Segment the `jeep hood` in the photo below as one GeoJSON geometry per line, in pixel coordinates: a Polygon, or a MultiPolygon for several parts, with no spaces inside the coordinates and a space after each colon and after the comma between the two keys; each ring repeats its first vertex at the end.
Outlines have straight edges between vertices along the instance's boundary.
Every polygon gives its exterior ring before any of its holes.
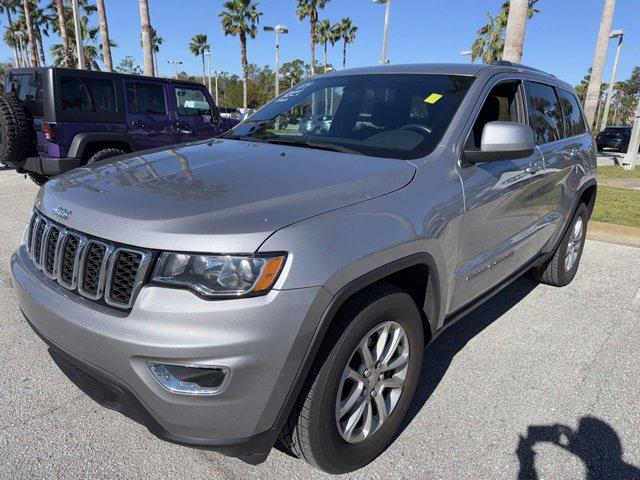
{"type": "Polygon", "coordinates": [[[35,206],[47,216],[70,228],[116,242],[155,249],[228,253],[246,253],[256,251],[270,234],[286,226],[313,216],[392,192],[410,183],[416,168],[409,162],[297,147],[217,139],[172,148],[127,155],[79,168],[50,180],[39,192],[35,206]],[[58,206],[72,213],[65,220],[55,216],[54,211],[58,206]]]}

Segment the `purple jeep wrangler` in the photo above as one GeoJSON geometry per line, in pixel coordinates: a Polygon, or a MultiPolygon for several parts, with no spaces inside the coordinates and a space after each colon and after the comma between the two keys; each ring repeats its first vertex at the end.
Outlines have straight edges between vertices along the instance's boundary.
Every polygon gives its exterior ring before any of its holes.
{"type": "Polygon", "coordinates": [[[36,183],[43,183],[50,177],[79,166],[126,153],[214,137],[233,127],[239,121],[221,117],[219,110],[206,88],[201,84],[158,78],[57,68],[24,68],[9,70],[6,74],[5,96],[0,96],[0,162],[30,176],[36,183]]]}

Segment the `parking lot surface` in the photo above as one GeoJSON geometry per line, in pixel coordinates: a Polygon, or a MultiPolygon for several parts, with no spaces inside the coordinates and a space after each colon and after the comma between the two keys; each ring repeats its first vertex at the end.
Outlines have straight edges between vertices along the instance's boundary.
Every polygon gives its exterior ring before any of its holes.
{"type": "MultiPolygon", "coordinates": [[[[524,277],[443,333],[426,349],[421,381],[408,421],[398,438],[377,461],[349,476],[353,478],[503,479],[530,478],[571,479],[640,479],[640,249],[588,240],[577,277],[570,286],[560,289],[539,285],[524,277]]],[[[56,367],[39,338],[29,329],[14,299],[9,270],[9,257],[19,243],[37,187],[11,170],[0,171],[0,239],[0,395],[0,479],[61,478],[220,479],[233,478],[319,478],[323,476],[302,462],[275,450],[260,466],[251,466],[213,452],[186,448],[159,440],[141,426],[115,412],[103,408],[81,393],[56,367]]]]}

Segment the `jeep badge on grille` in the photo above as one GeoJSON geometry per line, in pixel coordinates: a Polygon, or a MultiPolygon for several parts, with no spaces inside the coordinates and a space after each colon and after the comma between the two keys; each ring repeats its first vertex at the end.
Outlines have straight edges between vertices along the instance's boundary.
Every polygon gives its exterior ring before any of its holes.
{"type": "Polygon", "coordinates": [[[72,211],[63,207],[60,203],[52,212],[52,215],[58,218],[63,221],[65,221],[69,219],[72,213],[72,211]]]}

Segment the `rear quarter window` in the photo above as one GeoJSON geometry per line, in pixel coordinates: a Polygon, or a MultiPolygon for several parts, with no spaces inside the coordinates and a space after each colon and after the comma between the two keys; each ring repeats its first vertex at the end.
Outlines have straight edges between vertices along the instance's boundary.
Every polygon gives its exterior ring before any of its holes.
{"type": "Polygon", "coordinates": [[[6,93],[12,93],[16,94],[18,98],[24,105],[34,116],[39,117],[43,115],[43,78],[41,73],[37,72],[31,73],[12,73],[7,77],[5,88],[6,93]]]}
{"type": "Polygon", "coordinates": [[[60,81],[62,112],[103,113],[115,113],[117,109],[114,83],[112,80],[93,78],[74,77],[62,77],[60,81]]]}

